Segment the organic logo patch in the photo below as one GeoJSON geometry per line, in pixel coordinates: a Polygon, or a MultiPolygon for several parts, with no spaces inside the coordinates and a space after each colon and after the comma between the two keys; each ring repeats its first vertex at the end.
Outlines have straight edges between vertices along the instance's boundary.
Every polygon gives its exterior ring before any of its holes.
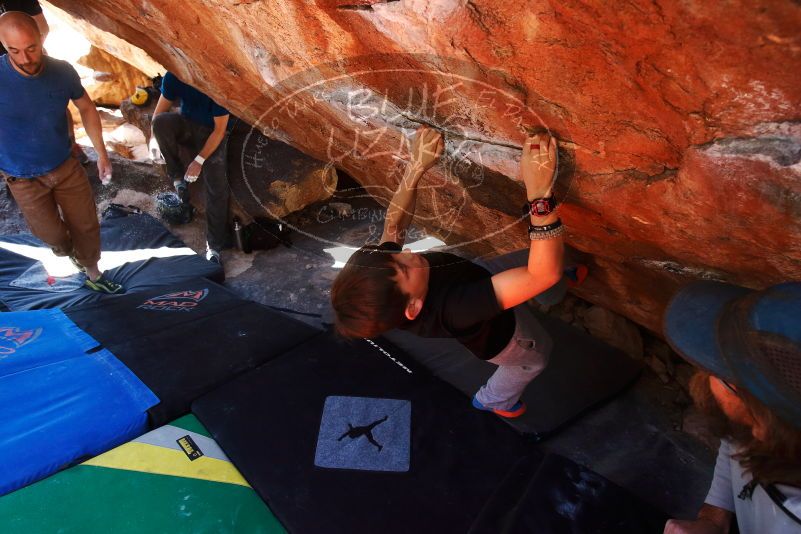
{"type": "Polygon", "coordinates": [[[208,289],[190,290],[179,291],[155,297],[150,298],[136,308],[140,309],[162,311],[176,311],[189,312],[196,308],[199,304],[208,294],[208,289]]]}
{"type": "Polygon", "coordinates": [[[0,326],[0,356],[5,356],[15,353],[18,349],[27,344],[32,342],[39,337],[43,329],[42,328],[30,329],[21,329],[17,327],[0,326]]]}
{"type": "Polygon", "coordinates": [[[186,454],[190,461],[194,461],[194,460],[203,456],[203,452],[199,448],[189,434],[176,440],[182,451],[186,454]]]}
{"type": "Polygon", "coordinates": [[[402,472],[409,471],[410,450],[411,403],[406,400],[340,396],[330,396],[325,401],[315,457],[315,465],[319,467],[330,468],[402,472]]]}

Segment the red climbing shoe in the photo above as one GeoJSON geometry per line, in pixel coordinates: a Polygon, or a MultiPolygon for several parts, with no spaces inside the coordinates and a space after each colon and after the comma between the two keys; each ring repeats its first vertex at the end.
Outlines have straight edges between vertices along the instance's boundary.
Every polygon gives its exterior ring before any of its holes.
{"type": "Polygon", "coordinates": [[[565,269],[564,273],[566,277],[567,286],[570,288],[574,288],[580,286],[586,278],[588,274],[588,266],[581,264],[579,264],[572,267],[565,269]]]}

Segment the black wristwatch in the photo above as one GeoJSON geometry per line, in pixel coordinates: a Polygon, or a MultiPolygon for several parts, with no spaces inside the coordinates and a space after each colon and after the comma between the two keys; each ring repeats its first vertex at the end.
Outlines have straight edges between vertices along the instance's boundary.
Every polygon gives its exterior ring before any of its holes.
{"type": "Polygon", "coordinates": [[[557,205],[556,199],[552,196],[545,198],[538,198],[528,202],[523,207],[523,215],[528,215],[536,217],[542,217],[552,214],[557,205]]]}

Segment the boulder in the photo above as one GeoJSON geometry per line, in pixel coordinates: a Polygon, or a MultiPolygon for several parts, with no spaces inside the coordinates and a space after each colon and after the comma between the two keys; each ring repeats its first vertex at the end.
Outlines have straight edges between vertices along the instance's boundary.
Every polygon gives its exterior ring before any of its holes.
{"type": "Polygon", "coordinates": [[[560,136],[560,175],[556,188],[569,243],[586,255],[591,275],[575,294],[626,316],[658,333],[667,299],[684,283],[698,279],[723,280],[756,288],[801,276],[801,73],[801,4],[782,0],[714,2],[601,2],[503,2],[499,0],[335,0],[266,2],[218,0],[154,1],[52,0],[76,18],[136,46],[263,132],[351,175],[385,205],[398,181],[406,152],[405,138],[420,124],[431,124],[446,133],[446,158],[426,175],[417,205],[417,224],[467,254],[497,254],[527,246],[525,227],[517,218],[524,193],[517,176],[523,133],[544,125],[560,136]]]}
{"type": "Polygon", "coordinates": [[[106,146],[124,158],[140,161],[150,161],[150,155],[144,135],[139,128],[131,124],[125,123],[116,128],[107,135],[104,136],[106,146]]]}
{"type": "Polygon", "coordinates": [[[101,49],[116,58],[126,63],[150,78],[165,72],[165,68],[155,60],[144,50],[136,45],[131,41],[127,41],[116,34],[110,19],[101,24],[97,22],[98,12],[89,20],[87,20],[74,11],[72,13],[61,8],[56,4],[41,0],[41,4],[46,11],[47,18],[55,17],[86,37],[96,47],[101,49]],[[100,28],[104,27],[111,29],[105,30],[100,28]]]}
{"type": "Polygon", "coordinates": [[[92,46],[88,54],[78,59],[78,63],[93,70],[94,74],[91,80],[84,80],[84,87],[94,102],[99,105],[119,107],[122,101],[130,96],[135,90],[137,86],[145,86],[150,85],[150,79],[145,74],[128,64],[96,46],[92,46]]]}
{"type": "Polygon", "coordinates": [[[152,116],[157,102],[156,98],[150,98],[146,105],[141,106],[136,105],[131,102],[130,98],[126,98],[120,104],[120,110],[125,121],[139,128],[145,136],[147,142],[149,142],[151,133],[152,116]]]}
{"type": "Polygon", "coordinates": [[[679,363],[676,367],[675,374],[676,380],[682,388],[685,391],[689,392],[690,388],[690,383],[692,378],[695,374],[697,372],[697,368],[689,364],[685,363],[679,363]]]}
{"type": "Polygon", "coordinates": [[[268,217],[272,219],[280,219],[313,203],[329,199],[337,188],[338,176],[335,168],[308,156],[286,143],[268,138],[238,122],[230,132],[227,146],[228,160],[228,178],[236,211],[248,223],[252,217],[268,217]]]}
{"type": "MultiPolygon", "coordinates": [[[[631,357],[640,360],[644,357],[643,339],[638,327],[627,319],[601,306],[595,305],[582,312],[583,325],[590,334],[621,350],[631,357]]],[[[658,373],[666,372],[666,368],[658,357],[654,357],[649,363],[653,360],[653,365],[660,365],[658,373]]]]}

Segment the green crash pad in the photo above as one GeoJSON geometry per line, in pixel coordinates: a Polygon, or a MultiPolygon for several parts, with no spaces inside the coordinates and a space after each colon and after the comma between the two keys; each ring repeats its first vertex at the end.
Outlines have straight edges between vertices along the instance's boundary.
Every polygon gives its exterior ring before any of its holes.
{"type": "Polygon", "coordinates": [[[282,526],[194,416],[188,415],[72,468],[0,498],[0,531],[5,534],[56,533],[151,533],[155,532],[186,533],[284,533],[282,526]]]}

